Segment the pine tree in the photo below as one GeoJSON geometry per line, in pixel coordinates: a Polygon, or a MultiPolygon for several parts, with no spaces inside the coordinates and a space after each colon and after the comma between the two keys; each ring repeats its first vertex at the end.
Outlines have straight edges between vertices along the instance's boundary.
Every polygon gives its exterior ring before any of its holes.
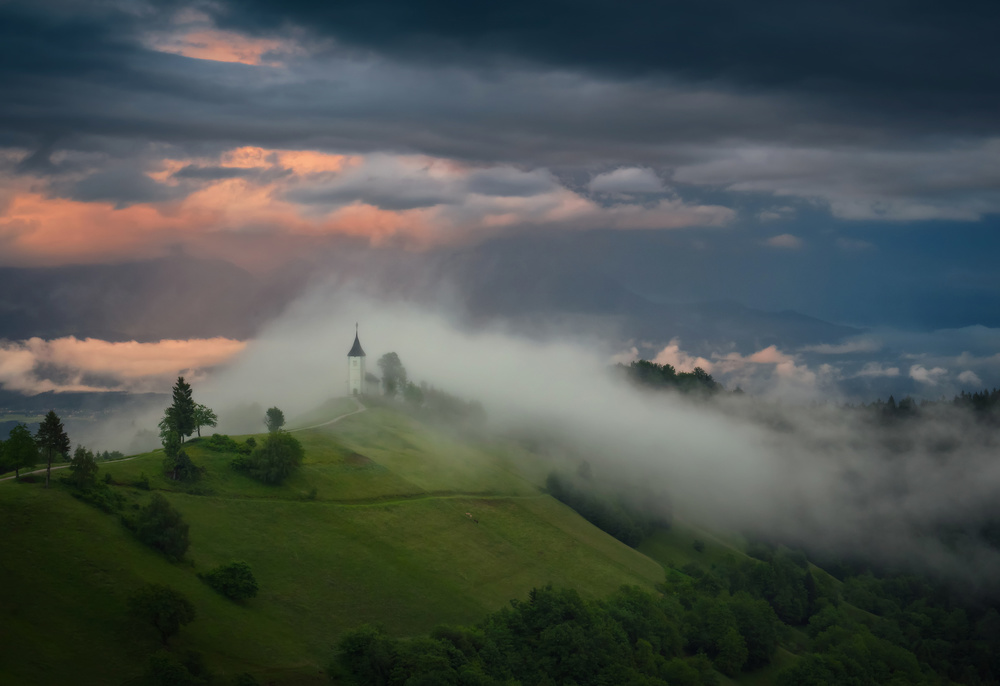
{"type": "Polygon", "coordinates": [[[196,427],[195,416],[195,404],[193,400],[191,386],[180,376],[173,388],[173,403],[167,411],[167,419],[172,428],[181,436],[182,440],[194,433],[196,427]]]}
{"type": "Polygon", "coordinates": [[[47,466],[45,487],[49,488],[52,459],[54,454],[66,456],[70,450],[70,441],[61,421],[54,411],[50,410],[40,424],[36,437],[37,444],[47,455],[47,466]]]}
{"type": "Polygon", "coordinates": [[[24,469],[32,469],[38,461],[38,446],[26,425],[18,423],[10,432],[9,439],[5,445],[5,453],[7,462],[15,471],[15,478],[19,478],[19,470],[24,469]]]}

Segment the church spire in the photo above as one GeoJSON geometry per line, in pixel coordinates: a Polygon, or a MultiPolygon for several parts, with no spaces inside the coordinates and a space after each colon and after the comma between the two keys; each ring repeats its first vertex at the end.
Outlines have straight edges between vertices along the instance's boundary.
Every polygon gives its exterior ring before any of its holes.
{"type": "Polygon", "coordinates": [[[348,357],[365,357],[366,355],[361,346],[358,335],[358,326],[356,322],[356,335],[355,340],[353,346],[348,354],[348,357]]]}

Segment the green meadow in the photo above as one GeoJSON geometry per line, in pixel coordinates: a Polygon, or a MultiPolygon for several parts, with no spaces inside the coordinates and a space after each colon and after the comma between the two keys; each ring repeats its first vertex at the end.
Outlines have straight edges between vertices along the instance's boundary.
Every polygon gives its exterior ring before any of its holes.
{"type": "MultiPolygon", "coordinates": [[[[45,491],[39,483],[0,482],[2,536],[0,626],[0,684],[124,684],[141,675],[147,656],[159,648],[153,631],[127,621],[126,598],[146,582],[167,583],[192,600],[198,617],[172,641],[172,647],[199,649],[219,676],[250,672],[262,683],[321,683],[339,635],[364,622],[378,623],[397,636],[419,635],[442,623],[471,624],[542,584],[572,587],[589,596],[604,596],[625,583],[652,589],[663,577],[662,563],[687,540],[653,541],[649,551],[632,550],[585,521],[521,474],[499,446],[461,438],[386,408],[373,408],[325,426],[295,432],[307,452],[302,468],[280,486],[265,486],[228,467],[232,456],[209,451],[201,441],[189,441],[185,449],[206,474],[191,487],[164,478],[161,450],[100,466],[134,508],[146,503],[151,493],[132,486],[144,473],[153,491],[163,493],[190,525],[191,545],[184,562],[173,563],[136,541],[115,517],[75,499],[64,484],[45,491]],[[259,596],[242,605],[227,600],[199,580],[195,574],[234,559],[249,562],[260,585],[259,596]]],[[[295,421],[290,428],[320,423],[354,410],[352,401],[341,399],[295,421]]]]}

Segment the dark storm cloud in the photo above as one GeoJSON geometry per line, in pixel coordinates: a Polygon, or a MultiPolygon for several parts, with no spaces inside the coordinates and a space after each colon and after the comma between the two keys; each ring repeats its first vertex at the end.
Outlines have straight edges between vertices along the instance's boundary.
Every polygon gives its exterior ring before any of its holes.
{"type": "Polygon", "coordinates": [[[158,183],[131,165],[122,165],[92,174],[70,185],[63,194],[67,197],[84,202],[103,201],[113,202],[119,209],[137,203],[154,203],[174,199],[186,194],[182,189],[158,183]]]}
{"type": "Polygon", "coordinates": [[[1000,5],[988,2],[899,2],[895,0],[850,0],[846,2],[804,3],[793,0],[750,3],[739,0],[718,0],[696,3],[636,2],[623,5],[609,1],[515,0],[499,3],[460,3],[449,0],[349,0],[334,3],[311,0],[243,0],[221,5],[215,16],[220,25],[261,32],[290,24],[352,44],[390,54],[445,61],[461,58],[509,57],[560,67],[629,76],[663,74],[698,81],[724,81],[737,85],[854,94],[876,107],[919,102],[934,110],[974,110],[984,114],[999,101],[1000,73],[996,70],[995,27],[1000,24],[1000,5]]]}
{"type": "MultiPolygon", "coordinates": [[[[996,181],[998,79],[987,34],[998,9],[876,4],[798,5],[648,3],[624,8],[607,3],[471,5],[439,3],[247,3],[10,3],[0,6],[0,141],[15,149],[23,176],[66,174],[68,152],[106,156],[72,168],[90,179],[73,178],[72,198],[105,198],[120,205],[151,200],[243,173],[217,168],[221,153],[236,146],[436,156],[495,170],[472,178],[460,193],[529,198],[560,184],[584,194],[614,187],[642,172],[649,178],[644,188],[729,206],[746,201],[758,217],[785,217],[762,206],[777,195],[783,205],[807,204],[852,221],[979,220],[1000,210],[996,181]],[[262,67],[164,53],[197,43],[192,31],[231,29],[230,38],[274,44],[258,55],[262,67]],[[104,184],[116,166],[159,172],[157,157],[198,163],[175,173],[176,192],[139,178],[104,184]],[[500,174],[505,168],[531,171],[533,177],[500,174]]],[[[356,190],[318,183],[291,199],[318,207],[362,200],[390,210],[454,203],[453,189],[414,189],[392,179],[356,190]]],[[[801,230],[783,226],[768,235],[799,235],[801,230]]]]}

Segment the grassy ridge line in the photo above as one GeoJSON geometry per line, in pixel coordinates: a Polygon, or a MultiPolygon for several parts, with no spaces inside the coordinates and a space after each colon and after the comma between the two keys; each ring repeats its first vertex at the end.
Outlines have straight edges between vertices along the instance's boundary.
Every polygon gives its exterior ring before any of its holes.
{"type": "MultiPolygon", "coordinates": [[[[184,629],[175,647],[199,649],[221,675],[251,670],[262,683],[318,683],[340,633],[363,622],[381,623],[395,635],[420,635],[439,623],[471,624],[539,585],[572,586],[588,596],[604,596],[626,582],[650,589],[663,577],[659,564],[602,533],[509,468],[501,448],[467,443],[386,409],[373,408],[336,424],[297,434],[306,448],[305,465],[285,485],[268,488],[229,468],[231,456],[208,451],[195,440],[185,446],[194,461],[208,470],[194,493],[161,475],[159,451],[100,465],[119,484],[133,483],[144,471],[155,489],[163,492],[191,525],[190,561],[174,566],[136,542],[114,518],[73,499],[62,485],[45,492],[37,483],[0,487],[0,520],[5,522],[0,559],[0,588],[17,590],[16,602],[0,601],[0,641],[16,659],[0,659],[0,684],[62,683],[91,684],[121,683],[136,676],[159,641],[125,622],[125,599],[144,582],[166,583],[193,600],[199,617],[184,629]],[[245,606],[237,606],[207,588],[194,574],[234,559],[247,560],[261,585],[261,594],[245,606]],[[320,492],[316,501],[305,497],[313,487],[320,492]]],[[[143,504],[150,494],[121,484],[114,488],[143,504]]]]}

